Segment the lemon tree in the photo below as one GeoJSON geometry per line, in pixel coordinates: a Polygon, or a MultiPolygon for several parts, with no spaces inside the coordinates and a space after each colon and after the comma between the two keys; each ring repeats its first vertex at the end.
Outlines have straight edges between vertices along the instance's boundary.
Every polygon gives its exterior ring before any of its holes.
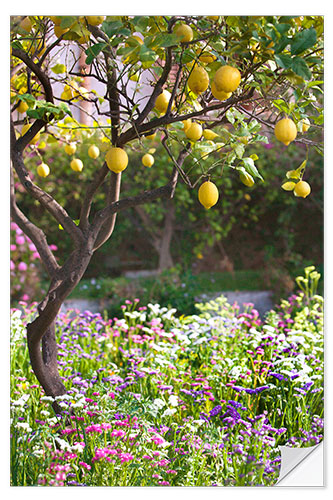
{"type": "MultiPolygon", "coordinates": [[[[56,353],[52,351],[55,319],[62,303],[80,281],[94,253],[112,237],[118,215],[124,210],[174,198],[178,181],[197,194],[203,185],[200,196],[206,207],[213,201],[209,214],[217,207],[229,177],[236,179],[241,189],[250,190],[264,182],[260,154],[251,154],[251,147],[278,140],[283,148],[289,143],[300,144],[321,154],[323,43],[323,19],[319,16],[148,16],[11,16],[11,64],[10,87],[11,115],[11,159],[12,169],[11,210],[14,220],[35,244],[50,279],[50,286],[39,308],[39,316],[28,326],[29,352],[33,370],[47,394],[56,395],[66,391],[56,371],[56,353]],[[128,155],[137,155],[139,166],[144,155],[153,155],[145,142],[154,140],[163,146],[169,161],[164,166],[168,179],[132,196],[121,193],[121,187],[136,173],[128,155]],[[46,212],[57,227],[61,226],[72,243],[72,249],[60,264],[46,243],[46,235],[17,205],[16,190],[18,185],[46,212]],[[75,183],[84,182],[75,215],[57,201],[57,189],[61,189],[61,180],[52,165],[47,176],[34,175],[47,150],[52,143],[67,155],[67,167],[75,183]],[[83,153],[80,144],[94,135],[93,149],[83,153]],[[204,196],[207,182],[215,185],[219,196],[211,186],[210,195],[204,196]],[[99,195],[105,205],[97,210],[94,203],[99,195]],[[26,169],[33,157],[36,168],[26,169]],[[288,126],[281,129],[281,120],[288,120],[288,126]],[[46,366],[44,359],[47,354],[52,360],[46,366]],[[44,355],[39,350],[42,336],[44,355]]],[[[306,203],[304,183],[294,191],[299,202],[306,203]]],[[[308,172],[304,171],[297,181],[311,183],[308,172]]],[[[154,168],[144,171],[158,174],[155,157],[154,168]]]]}

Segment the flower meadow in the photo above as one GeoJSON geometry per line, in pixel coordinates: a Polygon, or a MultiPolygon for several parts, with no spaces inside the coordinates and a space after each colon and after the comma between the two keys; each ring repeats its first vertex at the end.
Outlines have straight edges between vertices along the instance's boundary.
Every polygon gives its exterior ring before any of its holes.
{"type": "Polygon", "coordinates": [[[229,305],[224,297],[197,306],[199,314],[179,317],[176,310],[153,304],[141,307],[138,301],[126,301],[118,318],[109,318],[89,312],[69,311],[58,316],[59,368],[68,393],[56,399],[63,411],[56,415],[52,408],[53,399],[44,395],[33,374],[28,361],[25,325],[36,315],[36,304],[20,303],[20,308],[12,310],[11,343],[11,485],[66,486],[270,486],[277,481],[280,465],[279,445],[302,447],[318,444],[323,436],[323,298],[317,295],[309,296],[301,290],[261,318],[250,303],[241,314],[237,304],[229,305]]]}

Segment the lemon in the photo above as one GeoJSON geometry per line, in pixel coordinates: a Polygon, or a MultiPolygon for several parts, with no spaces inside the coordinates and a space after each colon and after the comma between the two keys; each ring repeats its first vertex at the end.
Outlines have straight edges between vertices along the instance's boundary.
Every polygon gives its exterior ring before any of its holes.
{"type": "Polygon", "coordinates": [[[188,85],[191,91],[192,91],[196,94],[199,94],[203,92],[208,88],[209,84],[209,77],[207,72],[203,67],[197,66],[192,70],[192,71],[188,79],[188,85]]]}
{"type": "Polygon", "coordinates": [[[88,154],[90,158],[95,159],[99,157],[100,152],[98,147],[94,145],[91,145],[88,150],[88,154]]]}
{"type": "Polygon", "coordinates": [[[102,24],[105,19],[105,16],[86,16],[88,23],[89,24],[93,26],[98,26],[102,24]]]}
{"type": "Polygon", "coordinates": [[[297,134],[297,128],[295,124],[292,119],[287,118],[285,118],[280,120],[276,123],[274,132],[277,139],[283,143],[287,146],[296,138],[297,134]]]}
{"type": "Polygon", "coordinates": [[[214,82],[213,80],[211,87],[211,91],[213,96],[217,99],[221,101],[223,101],[229,98],[232,94],[232,92],[230,92],[218,91],[214,82]]]}
{"type": "Polygon", "coordinates": [[[32,27],[32,23],[29,17],[25,17],[20,23],[20,28],[29,33],[31,31],[32,27]]]}
{"type": "Polygon", "coordinates": [[[72,155],[76,152],[77,146],[76,148],[76,144],[72,143],[68,144],[66,144],[64,149],[67,155],[68,153],[68,155],[72,155]]]}
{"type": "Polygon", "coordinates": [[[217,134],[213,131],[209,129],[205,129],[203,132],[203,135],[205,139],[210,140],[214,140],[217,136],[218,138],[218,134],[217,134]]]}
{"type": "Polygon", "coordinates": [[[243,184],[249,187],[253,186],[254,185],[254,181],[253,177],[249,174],[245,172],[241,172],[240,175],[240,179],[243,184]]]}
{"type": "Polygon", "coordinates": [[[22,114],[26,112],[27,111],[29,107],[28,104],[23,101],[20,101],[20,103],[17,108],[18,112],[22,114]]]}
{"type": "Polygon", "coordinates": [[[217,91],[232,92],[236,90],[240,83],[241,79],[241,75],[238,69],[234,67],[228,65],[224,65],[217,70],[214,77],[214,81],[217,91]]]}
{"type": "Polygon", "coordinates": [[[192,122],[192,121],[190,118],[182,121],[184,130],[186,133],[186,131],[190,126],[192,122]]]}
{"type": "Polygon", "coordinates": [[[207,209],[209,209],[217,203],[219,196],[218,190],[215,184],[209,181],[205,181],[200,187],[198,191],[198,198],[200,203],[207,209]]]}
{"type": "Polygon", "coordinates": [[[285,182],[281,187],[283,189],[287,191],[293,191],[296,185],[296,183],[291,181],[287,181],[289,182],[285,182]]]}
{"type": "MultiPolygon", "coordinates": [[[[30,124],[24,124],[22,128],[21,133],[22,137],[30,129],[31,125],[30,124]]],[[[39,141],[40,137],[40,132],[37,132],[37,133],[30,142],[30,144],[35,144],[39,141]]]]}
{"type": "Polygon", "coordinates": [[[73,170],[77,172],[81,172],[83,168],[83,162],[79,159],[73,159],[70,164],[70,165],[72,169],[73,170]]]}
{"type": "Polygon", "coordinates": [[[199,60],[204,63],[207,64],[214,62],[216,60],[216,56],[212,54],[207,51],[202,51],[202,49],[198,48],[200,49],[197,49],[196,53],[199,57],[199,60]]]}
{"type": "Polygon", "coordinates": [[[165,113],[167,110],[170,98],[171,98],[171,95],[169,91],[165,90],[162,91],[162,92],[157,98],[155,102],[155,108],[161,113],[165,113]]]}
{"type": "Polygon", "coordinates": [[[43,163],[41,163],[37,168],[37,174],[41,177],[47,177],[49,175],[50,171],[50,170],[47,164],[43,163]]]}
{"type": "Polygon", "coordinates": [[[299,181],[296,185],[294,189],[294,193],[296,196],[305,198],[310,194],[311,190],[311,188],[309,184],[305,181],[299,181]]]}
{"type": "Polygon", "coordinates": [[[191,27],[185,24],[181,24],[174,30],[174,34],[175,34],[180,37],[180,42],[185,43],[187,43],[193,40],[193,31],[191,27]]]}
{"type": "Polygon", "coordinates": [[[307,132],[310,127],[310,122],[308,118],[303,118],[305,119],[302,119],[300,123],[301,131],[303,133],[307,132]]]}
{"type": "Polygon", "coordinates": [[[156,132],[154,133],[153,133],[149,135],[146,136],[146,138],[152,141],[154,140],[156,136],[156,132]]]}
{"type": "Polygon", "coordinates": [[[106,154],[105,158],[108,168],[112,171],[116,173],[120,173],[121,172],[127,167],[128,163],[128,156],[126,152],[126,151],[121,148],[117,147],[111,147],[106,154]]]}
{"type": "Polygon", "coordinates": [[[151,168],[154,163],[154,156],[153,158],[152,154],[146,153],[142,158],[142,164],[146,167],[151,168]]]}
{"type": "Polygon", "coordinates": [[[185,131],[185,133],[188,139],[189,139],[192,141],[198,141],[201,137],[203,133],[203,130],[201,125],[197,123],[192,123],[185,131]]]}

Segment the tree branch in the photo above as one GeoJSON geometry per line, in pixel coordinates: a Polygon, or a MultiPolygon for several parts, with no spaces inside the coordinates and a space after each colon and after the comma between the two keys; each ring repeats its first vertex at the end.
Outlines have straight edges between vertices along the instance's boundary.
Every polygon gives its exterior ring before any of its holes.
{"type": "Polygon", "coordinates": [[[14,177],[12,167],[11,169],[11,191],[10,195],[11,207],[11,215],[14,221],[31,240],[34,244],[50,277],[52,277],[59,268],[54,255],[50,249],[43,231],[32,223],[18,207],[16,201],[14,186],[14,177]]]}
{"type": "MultiPolygon", "coordinates": [[[[35,199],[54,217],[59,224],[61,224],[71,237],[76,245],[77,247],[82,243],[84,238],[81,229],[78,228],[66,211],[54,198],[32,182],[29,173],[25,167],[21,152],[18,152],[15,148],[15,144],[12,143],[11,150],[11,155],[12,163],[21,182],[24,187],[32,196],[35,199]]],[[[15,137],[15,133],[13,125],[11,123],[11,138],[15,137]]]]}

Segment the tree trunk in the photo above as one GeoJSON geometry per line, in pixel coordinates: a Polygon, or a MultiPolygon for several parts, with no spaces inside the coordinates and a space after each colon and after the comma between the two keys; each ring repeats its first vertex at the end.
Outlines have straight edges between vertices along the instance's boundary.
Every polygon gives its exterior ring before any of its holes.
{"type": "Polygon", "coordinates": [[[162,271],[171,267],[173,267],[173,261],[170,250],[172,237],[173,233],[173,226],[175,215],[175,211],[173,202],[171,200],[167,200],[166,205],[166,211],[162,236],[159,243],[159,259],[158,270],[162,271]]]}

